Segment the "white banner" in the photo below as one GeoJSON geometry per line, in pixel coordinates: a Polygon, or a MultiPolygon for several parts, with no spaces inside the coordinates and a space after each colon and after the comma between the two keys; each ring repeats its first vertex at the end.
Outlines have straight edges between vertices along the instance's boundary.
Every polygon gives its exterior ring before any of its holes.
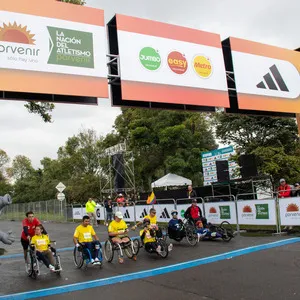
{"type": "MultiPolygon", "coordinates": [[[[77,220],[78,219],[82,219],[83,217],[83,216],[87,215],[85,207],[76,207],[78,208],[73,208],[73,219],[77,220]]],[[[97,220],[104,220],[104,208],[99,206],[97,206],[96,211],[97,220]]]]}
{"type": "Polygon", "coordinates": [[[232,224],[236,224],[236,209],[235,204],[232,200],[231,202],[227,201],[225,202],[220,202],[206,203],[204,204],[205,208],[205,215],[207,219],[207,221],[213,224],[220,224],[224,221],[227,221],[232,224]]]}
{"type": "Polygon", "coordinates": [[[97,26],[89,24],[79,23],[63,20],[23,14],[5,11],[0,11],[0,28],[3,32],[7,31],[16,32],[10,36],[10,40],[0,39],[0,68],[22,70],[45,72],[80,75],[98,77],[107,77],[106,56],[106,49],[105,30],[103,26],[97,26]]]}
{"type": "Polygon", "coordinates": [[[283,198],[279,199],[279,209],[280,215],[281,225],[300,225],[300,198],[298,197],[294,197],[292,198],[283,198]]]}
{"type": "Polygon", "coordinates": [[[238,216],[239,224],[246,225],[276,225],[276,210],[275,199],[270,199],[268,200],[248,200],[244,201],[242,200],[237,202],[238,216]]]}
{"type": "Polygon", "coordinates": [[[125,222],[133,222],[135,221],[135,217],[134,206],[128,206],[124,207],[117,207],[116,206],[115,211],[121,211],[123,215],[123,218],[125,222]]]}

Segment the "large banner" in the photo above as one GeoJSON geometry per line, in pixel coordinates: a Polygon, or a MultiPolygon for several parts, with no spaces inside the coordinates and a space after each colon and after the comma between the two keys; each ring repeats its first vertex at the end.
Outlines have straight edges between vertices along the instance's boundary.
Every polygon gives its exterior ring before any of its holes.
{"type": "Polygon", "coordinates": [[[35,93],[101,97],[108,97],[106,54],[106,40],[104,22],[104,14],[101,10],[48,0],[42,2],[38,0],[0,0],[0,91],[30,92],[35,93]]]}
{"type": "Polygon", "coordinates": [[[236,224],[237,223],[236,218],[236,210],[235,203],[233,202],[224,202],[204,203],[205,209],[205,215],[208,221],[209,222],[215,224],[220,224],[224,221],[227,221],[232,224],[236,224]]]}
{"type": "MultiPolygon", "coordinates": [[[[80,220],[84,217],[83,216],[87,215],[85,207],[73,207],[73,219],[76,220],[80,220]]],[[[96,214],[97,220],[103,220],[105,219],[104,208],[104,207],[97,206],[96,210],[96,214]]]]}
{"type": "Polygon", "coordinates": [[[238,95],[238,103],[239,109],[244,109],[268,111],[292,113],[300,113],[300,53],[295,51],[235,38],[230,38],[230,43],[232,54],[235,82],[238,95]]]}
{"type": "Polygon", "coordinates": [[[282,198],[277,201],[279,201],[279,205],[280,217],[281,225],[300,225],[300,198],[298,197],[295,197],[291,198],[282,198]]]}
{"type": "Polygon", "coordinates": [[[220,36],[216,34],[148,20],[120,15],[116,15],[121,76],[122,99],[179,104],[222,107],[229,107],[229,102],[224,61],[222,52],[220,36]]]}
{"type": "Polygon", "coordinates": [[[238,218],[239,224],[244,225],[276,225],[276,206],[275,199],[270,199],[268,200],[248,200],[244,201],[242,200],[237,202],[238,218]]]}

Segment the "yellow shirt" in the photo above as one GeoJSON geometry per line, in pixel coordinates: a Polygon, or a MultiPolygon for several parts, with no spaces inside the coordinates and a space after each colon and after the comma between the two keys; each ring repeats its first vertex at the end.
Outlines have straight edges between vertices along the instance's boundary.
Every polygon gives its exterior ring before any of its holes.
{"type": "MultiPolygon", "coordinates": [[[[115,233],[121,231],[123,231],[128,228],[127,225],[124,220],[120,220],[120,222],[116,222],[114,219],[109,225],[108,230],[109,233],[115,233]]],[[[117,237],[127,236],[127,233],[119,235],[117,237]]]]}
{"type": "Polygon", "coordinates": [[[85,227],[83,225],[79,225],[75,230],[74,235],[74,237],[78,239],[79,243],[91,242],[93,241],[93,237],[95,234],[95,232],[92,226],[90,225],[89,225],[85,227]]]}
{"type": "Polygon", "coordinates": [[[89,213],[93,213],[95,210],[96,205],[95,201],[88,201],[86,204],[86,212],[89,213]]]}
{"type": "MultiPolygon", "coordinates": [[[[156,240],[156,238],[151,236],[150,234],[150,230],[148,229],[145,234],[143,241],[144,244],[151,242],[155,242],[156,240]]],[[[141,230],[140,232],[140,236],[142,236],[144,232],[144,230],[141,230]]]]}
{"type": "Polygon", "coordinates": [[[48,245],[49,247],[50,241],[48,235],[43,235],[43,234],[39,236],[35,235],[34,235],[31,240],[31,244],[35,244],[34,245],[36,249],[36,250],[42,252],[48,250],[48,245]]]}
{"type": "Polygon", "coordinates": [[[150,220],[150,224],[152,225],[156,225],[157,223],[157,217],[155,214],[152,218],[151,215],[147,215],[143,218],[145,219],[146,218],[150,220]]]}

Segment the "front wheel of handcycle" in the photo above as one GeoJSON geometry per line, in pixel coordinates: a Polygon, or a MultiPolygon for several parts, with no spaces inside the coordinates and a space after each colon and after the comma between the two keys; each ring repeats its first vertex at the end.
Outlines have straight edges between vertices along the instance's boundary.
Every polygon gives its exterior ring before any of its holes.
{"type": "Polygon", "coordinates": [[[220,225],[220,227],[222,231],[222,237],[223,241],[228,242],[234,237],[232,225],[227,221],[223,221],[220,225]]]}
{"type": "Polygon", "coordinates": [[[161,250],[159,254],[162,258],[166,258],[167,257],[169,252],[168,250],[168,246],[165,240],[163,239],[159,239],[158,238],[157,243],[161,248],[161,250]]]}
{"type": "Polygon", "coordinates": [[[188,243],[192,246],[195,246],[196,245],[198,240],[197,233],[195,231],[194,227],[190,225],[188,225],[185,230],[186,232],[186,239],[188,243]]]}

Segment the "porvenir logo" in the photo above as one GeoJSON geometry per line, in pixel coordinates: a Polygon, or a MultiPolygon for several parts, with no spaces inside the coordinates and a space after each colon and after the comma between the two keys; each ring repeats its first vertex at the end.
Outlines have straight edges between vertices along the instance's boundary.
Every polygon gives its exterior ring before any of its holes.
{"type": "Polygon", "coordinates": [[[205,79],[209,78],[212,74],[213,70],[212,65],[210,58],[207,57],[203,55],[198,55],[194,57],[193,62],[193,66],[194,70],[200,77],[205,79]]]}
{"type": "Polygon", "coordinates": [[[161,58],[158,52],[158,51],[151,47],[144,47],[144,48],[140,50],[139,57],[139,59],[144,68],[148,69],[146,70],[154,71],[158,69],[161,65],[161,58]]]}
{"type": "Polygon", "coordinates": [[[216,214],[217,212],[217,211],[215,207],[211,207],[209,210],[209,214],[210,213],[216,214]]]}
{"type": "Polygon", "coordinates": [[[299,207],[298,205],[294,203],[290,203],[287,207],[286,210],[285,217],[289,217],[298,219],[300,216],[299,207]]]}
{"type": "Polygon", "coordinates": [[[179,74],[183,74],[187,71],[188,65],[187,61],[184,55],[184,54],[181,53],[177,51],[172,51],[174,52],[170,52],[168,56],[168,65],[169,67],[174,73],[179,74]]]}
{"type": "Polygon", "coordinates": [[[5,42],[5,44],[0,43],[0,53],[4,53],[13,54],[33,56],[38,56],[40,50],[33,47],[31,47],[35,45],[35,34],[31,33],[31,32],[27,27],[20,24],[19,25],[15,22],[12,23],[4,24],[0,28],[0,42],[5,42]],[[28,45],[28,47],[24,46],[14,45],[15,44],[23,44],[28,45]],[[12,46],[11,43],[15,43],[12,46]]]}
{"type": "Polygon", "coordinates": [[[252,213],[252,208],[249,206],[247,205],[243,207],[243,212],[246,213],[252,213]]]}
{"type": "Polygon", "coordinates": [[[288,205],[286,211],[289,212],[298,212],[299,210],[299,208],[296,204],[292,203],[288,205]]]}

